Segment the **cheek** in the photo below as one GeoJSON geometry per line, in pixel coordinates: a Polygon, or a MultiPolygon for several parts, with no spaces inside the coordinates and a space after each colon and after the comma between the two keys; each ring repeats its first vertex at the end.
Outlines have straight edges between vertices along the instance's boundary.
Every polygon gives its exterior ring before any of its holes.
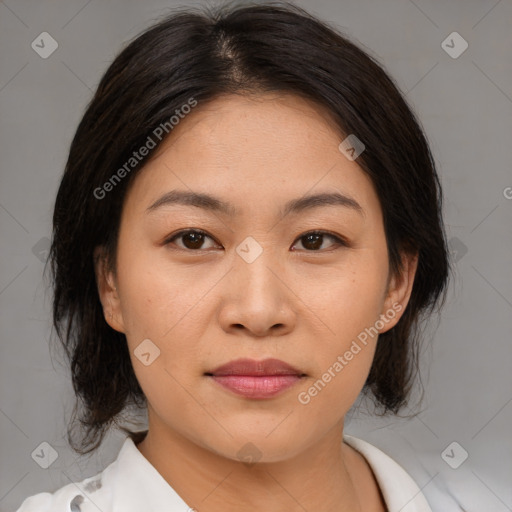
{"type": "Polygon", "coordinates": [[[127,336],[131,337],[134,341],[138,338],[154,338],[157,343],[164,342],[168,335],[180,321],[200,300],[205,291],[202,286],[197,285],[201,282],[194,270],[178,272],[167,264],[163,252],[149,248],[145,251],[126,244],[118,263],[119,279],[123,282],[122,311],[127,336]]]}
{"type": "Polygon", "coordinates": [[[209,324],[206,320],[202,300],[212,285],[212,278],[204,279],[193,269],[183,272],[170,269],[160,257],[155,257],[155,251],[138,250],[126,244],[118,263],[119,280],[122,284],[121,308],[127,340],[133,367],[140,384],[148,398],[160,389],[167,397],[170,389],[173,393],[179,391],[179,385],[171,376],[175,376],[182,383],[193,376],[183,371],[193,368],[200,368],[201,359],[194,341],[200,338],[204,326],[209,324]],[[147,367],[139,355],[149,351],[152,362],[147,367]]]}
{"type": "Polygon", "coordinates": [[[323,416],[326,423],[331,424],[337,422],[346,414],[357,398],[363,387],[370,369],[374,353],[374,345],[369,344],[365,346],[357,341],[332,352],[328,361],[317,376],[309,380],[299,391],[297,397],[297,406],[305,415],[303,419],[312,419],[323,416]]]}
{"type": "Polygon", "coordinates": [[[387,263],[368,250],[355,253],[338,268],[330,271],[324,278],[308,279],[302,281],[307,285],[303,292],[305,302],[312,304],[319,317],[324,321],[324,329],[329,331],[338,343],[336,348],[341,349],[348,342],[358,336],[364,329],[374,325],[382,312],[382,308],[385,296],[387,277],[387,263]]]}
{"type": "Polygon", "coordinates": [[[371,280],[366,286],[355,276],[348,280],[341,280],[338,287],[331,287],[332,294],[329,299],[329,311],[322,311],[322,318],[329,327],[329,335],[324,328],[323,337],[319,337],[312,357],[315,362],[315,374],[300,391],[297,399],[307,417],[312,418],[323,415],[328,423],[337,421],[346,414],[357,398],[366,380],[372,364],[378,339],[378,334],[375,325],[379,318],[381,302],[379,284],[383,279],[371,280]]]}
{"type": "MultiPolygon", "coordinates": [[[[381,314],[387,279],[387,261],[382,259],[374,251],[366,251],[356,254],[337,275],[337,279],[331,279],[327,288],[329,293],[321,295],[320,288],[315,289],[316,307],[319,316],[324,322],[323,334],[325,341],[315,355],[318,365],[318,374],[320,381],[316,387],[322,390],[322,398],[318,402],[325,400],[349,407],[356,398],[364,384],[372,363],[378,338],[378,322],[381,314]]],[[[313,396],[316,390],[311,390],[313,396]]]]}

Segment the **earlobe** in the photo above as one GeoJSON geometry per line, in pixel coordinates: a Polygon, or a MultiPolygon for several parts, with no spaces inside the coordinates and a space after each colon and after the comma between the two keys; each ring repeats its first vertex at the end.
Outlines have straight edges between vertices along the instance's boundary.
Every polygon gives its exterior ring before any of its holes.
{"type": "Polygon", "coordinates": [[[107,324],[115,330],[124,333],[124,324],[122,316],[120,300],[117,288],[115,277],[113,271],[108,268],[106,256],[103,248],[100,246],[95,248],[94,253],[94,265],[98,294],[103,307],[104,317],[107,324]]]}

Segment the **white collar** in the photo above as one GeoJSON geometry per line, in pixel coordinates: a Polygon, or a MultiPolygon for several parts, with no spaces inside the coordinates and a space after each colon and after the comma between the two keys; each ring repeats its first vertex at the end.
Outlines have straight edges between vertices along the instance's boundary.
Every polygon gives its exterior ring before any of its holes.
{"type": "MultiPolygon", "coordinates": [[[[101,510],[105,512],[163,512],[192,512],[190,508],[138,449],[131,437],[126,437],[116,459],[100,473],[82,481],[68,484],[53,493],[40,493],[27,498],[17,512],[87,512],[101,510]]],[[[383,496],[389,512],[432,512],[421,491],[404,469],[388,456],[374,446],[360,439],[345,434],[344,441],[361,453],[369,463],[381,488],[383,496]]]]}
{"type": "Polygon", "coordinates": [[[190,512],[191,509],[167,482],[150,462],[140,452],[131,438],[127,436],[116,460],[102,472],[105,487],[112,487],[112,511],[129,512],[134,511],[160,512],[164,509],[169,512],[190,512]]]}
{"type": "Polygon", "coordinates": [[[348,435],[344,435],[344,441],[355,449],[364,456],[371,468],[381,489],[383,497],[389,512],[433,512],[423,494],[415,482],[403,468],[389,456],[373,445],[361,439],[348,435]]]}
{"type": "MultiPolygon", "coordinates": [[[[113,490],[113,511],[148,510],[161,510],[162,503],[166,503],[166,509],[178,512],[189,512],[190,508],[143,455],[138,449],[131,438],[127,437],[122,446],[112,471],[116,473],[115,484],[113,490]]],[[[413,480],[399,464],[375,446],[365,441],[345,434],[344,441],[363,455],[372,469],[382,492],[386,505],[390,512],[432,512],[420,489],[413,480]]]]}

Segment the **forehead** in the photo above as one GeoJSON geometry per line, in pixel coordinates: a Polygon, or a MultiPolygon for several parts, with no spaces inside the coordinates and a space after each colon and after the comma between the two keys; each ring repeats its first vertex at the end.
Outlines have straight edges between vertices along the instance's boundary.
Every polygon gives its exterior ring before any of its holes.
{"type": "Polygon", "coordinates": [[[138,184],[133,187],[139,203],[148,207],[162,194],[178,188],[192,192],[209,192],[218,197],[228,197],[238,204],[236,210],[242,213],[248,209],[277,201],[282,202],[319,191],[331,191],[354,197],[358,203],[371,207],[376,198],[371,181],[356,163],[348,159],[337,149],[344,136],[330,115],[321,106],[297,96],[268,94],[257,96],[228,95],[197,106],[178,123],[153,157],[135,179],[138,184]]]}
{"type": "MultiPolygon", "coordinates": [[[[314,141],[322,146],[330,145],[343,137],[342,132],[327,108],[307,99],[291,94],[264,93],[247,95],[224,95],[199,105],[177,125],[164,143],[163,148],[178,146],[180,140],[182,145],[187,139],[199,136],[203,142],[209,142],[219,149],[224,146],[231,154],[236,155],[238,147],[257,149],[266,158],[271,149],[278,155],[292,147],[297,152],[297,145],[306,140],[314,141]],[[282,147],[282,151],[275,152],[278,146],[282,147]]],[[[310,149],[309,145],[303,148],[303,153],[310,149]]]]}

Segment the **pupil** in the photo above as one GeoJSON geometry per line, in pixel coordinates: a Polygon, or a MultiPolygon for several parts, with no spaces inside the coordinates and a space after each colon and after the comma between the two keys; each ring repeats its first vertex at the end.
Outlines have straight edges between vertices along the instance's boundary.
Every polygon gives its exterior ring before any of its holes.
{"type": "Polygon", "coordinates": [[[202,244],[202,239],[203,235],[199,233],[189,233],[184,236],[184,241],[185,245],[189,248],[200,248],[202,244]],[[191,244],[187,244],[186,241],[188,240],[193,242],[191,244]]]}
{"type": "Polygon", "coordinates": [[[311,234],[306,236],[306,240],[308,240],[309,241],[305,243],[309,243],[312,239],[313,242],[313,246],[312,247],[313,249],[317,249],[321,247],[321,239],[323,235],[321,234],[311,234]],[[319,242],[320,240],[320,244],[319,242]]]}

